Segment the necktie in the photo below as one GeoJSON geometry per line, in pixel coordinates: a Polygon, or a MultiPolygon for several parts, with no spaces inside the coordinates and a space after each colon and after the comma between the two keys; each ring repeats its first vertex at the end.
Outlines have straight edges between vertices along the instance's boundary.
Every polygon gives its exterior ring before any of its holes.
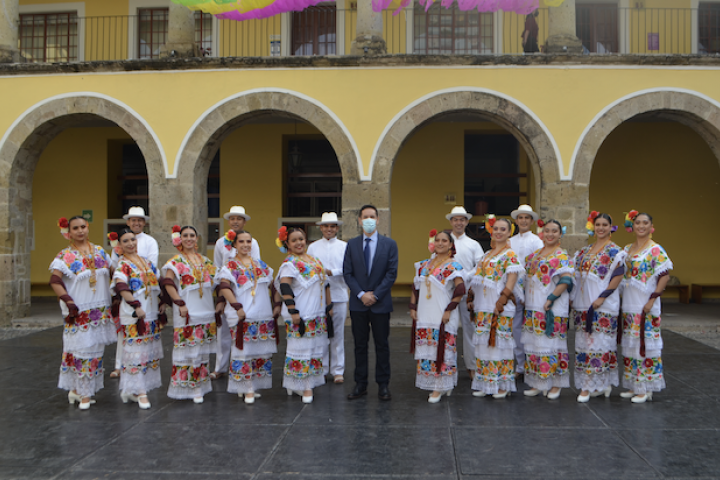
{"type": "Polygon", "coordinates": [[[364,257],[366,265],[366,272],[369,276],[370,273],[371,267],[371,259],[370,244],[371,240],[370,238],[366,238],[365,240],[364,257]]]}

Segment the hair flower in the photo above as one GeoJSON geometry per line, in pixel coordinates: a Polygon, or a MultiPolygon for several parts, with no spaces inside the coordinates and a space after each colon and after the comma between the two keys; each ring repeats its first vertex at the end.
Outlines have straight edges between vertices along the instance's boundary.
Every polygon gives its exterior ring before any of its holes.
{"type": "Polygon", "coordinates": [[[58,227],[60,228],[60,232],[65,239],[69,239],[69,223],[67,219],[68,218],[62,217],[58,220],[58,227]]]}
{"type": "Polygon", "coordinates": [[[117,232],[111,232],[107,235],[111,248],[119,255],[123,254],[122,247],[119,246],[118,236],[117,232]]]}
{"type": "Polygon", "coordinates": [[[487,214],[485,217],[485,228],[488,232],[491,236],[493,232],[493,228],[496,221],[495,215],[493,214],[487,214]]]}
{"type": "Polygon", "coordinates": [[[236,232],[232,229],[227,232],[226,233],[224,237],[224,245],[225,247],[228,251],[232,249],[232,245],[236,237],[236,232]]]}
{"type": "Polygon", "coordinates": [[[436,229],[433,229],[429,232],[428,249],[430,253],[434,253],[434,241],[435,237],[438,233],[436,229]]]}
{"type": "Polygon", "coordinates": [[[594,223],[599,214],[600,213],[596,211],[592,211],[587,218],[587,222],[585,227],[589,236],[593,236],[595,234],[595,230],[594,223]]]}
{"type": "Polygon", "coordinates": [[[181,249],[182,241],[180,233],[181,229],[181,227],[175,224],[172,228],[172,232],[171,236],[172,240],[172,244],[179,250],[181,249]]]}
{"type": "Polygon", "coordinates": [[[276,245],[282,253],[287,253],[288,249],[285,242],[287,241],[288,236],[287,227],[282,225],[278,231],[278,236],[276,239],[276,245]]]}
{"type": "Polygon", "coordinates": [[[632,226],[635,219],[639,212],[636,210],[630,210],[632,211],[626,213],[625,218],[624,225],[627,232],[632,232],[633,230],[632,226]]]}

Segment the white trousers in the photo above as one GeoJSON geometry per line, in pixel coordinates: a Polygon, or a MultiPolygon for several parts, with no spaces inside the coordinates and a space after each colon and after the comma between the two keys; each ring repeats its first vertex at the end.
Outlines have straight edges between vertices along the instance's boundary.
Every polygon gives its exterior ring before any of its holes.
{"type": "Polygon", "coordinates": [[[466,368],[469,370],[476,370],[476,365],[475,348],[473,342],[473,338],[475,334],[476,327],[467,306],[467,296],[464,296],[458,306],[463,332],[463,356],[466,368]]]}
{"type": "Polygon", "coordinates": [[[348,302],[333,303],[333,317],[334,337],[330,339],[329,349],[325,351],[323,361],[324,373],[334,375],[344,375],[345,363],[344,340],[344,328],[347,316],[348,302]]]}
{"type": "Polygon", "coordinates": [[[122,370],[123,345],[124,339],[124,334],[122,330],[121,332],[117,333],[117,339],[118,337],[116,349],[115,370],[122,370]]]}
{"type": "Polygon", "coordinates": [[[524,304],[518,304],[516,307],[516,311],[513,320],[513,336],[515,343],[514,353],[516,362],[516,372],[520,373],[524,373],[525,355],[524,346],[521,341],[522,332],[524,315],[524,304]]]}
{"type": "Polygon", "coordinates": [[[219,373],[227,373],[229,368],[229,364],[231,356],[232,338],[226,317],[223,313],[222,315],[222,326],[217,327],[217,345],[215,367],[214,372],[219,373]]]}

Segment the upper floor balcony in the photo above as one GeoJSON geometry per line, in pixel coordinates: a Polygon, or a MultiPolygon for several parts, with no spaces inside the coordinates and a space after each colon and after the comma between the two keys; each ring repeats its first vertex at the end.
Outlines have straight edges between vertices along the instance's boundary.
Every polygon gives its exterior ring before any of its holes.
{"type": "MultiPolygon", "coordinates": [[[[60,63],[159,59],[168,40],[169,20],[167,1],[149,2],[129,0],[131,14],[88,15],[90,2],[20,5],[18,41],[19,63],[60,63]]],[[[647,55],[720,55],[720,2],[695,2],[688,6],[671,7],[647,6],[641,1],[630,6],[629,1],[588,3],[578,0],[575,6],[576,34],[582,43],[582,53],[589,55],[632,54],[647,55]]],[[[468,55],[483,56],[522,55],[531,50],[525,34],[530,21],[537,25],[537,55],[543,55],[549,29],[549,8],[540,8],[534,17],[499,11],[490,13],[460,11],[456,5],[446,10],[437,2],[428,11],[416,1],[396,14],[390,11],[382,11],[383,33],[388,55],[468,55]]],[[[287,13],[264,19],[243,21],[219,20],[211,15],[195,11],[195,40],[198,57],[261,57],[340,56],[351,55],[351,42],[355,39],[358,12],[355,4],[339,2],[335,4],[323,4],[298,12],[287,13]]]]}

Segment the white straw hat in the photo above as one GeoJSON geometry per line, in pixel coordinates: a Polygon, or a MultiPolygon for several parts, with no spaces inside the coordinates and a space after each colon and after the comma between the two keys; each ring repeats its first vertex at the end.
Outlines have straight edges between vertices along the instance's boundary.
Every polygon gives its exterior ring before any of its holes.
{"type": "Polygon", "coordinates": [[[322,225],[335,224],[339,226],[343,224],[343,222],[338,220],[337,214],[334,212],[324,212],[322,215],[321,221],[317,222],[316,221],[316,225],[322,225]]]}
{"type": "Polygon", "coordinates": [[[471,219],[473,215],[468,213],[463,206],[457,206],[452,209],[450,213],[446,215],[446,220],[450,220],[454,217],[458,216],[462,216],[469,220],[471,219]]]}
{"type": "Polygon", "coordinates": [[[251,217],[245,213],[245,211],[244,207],[240,206],[232,206],[229,212],[224,214],[223,218],[228,221],[230,217],[234,216],[238,216],[242,217],[247,221],[251,219],[251,217]]]}
{"type": "Polygon", "coordinates": [[[149,217],[145,215],[145,211],[144,211],[143,207],[138,206],[134,206],[129,208],[128,213],[121,218],[127,220],[130,218],[142,218],[146,221],[149,221],[149,217]]]}
{"type": "Polygon", "coordinates": [[[531,206],[526,204],[520,205],[517,209],[511,212],[511,217],[516,220],[519,214],[526,214],[530,215],[535,222],[539,219],[539,215],[535,212],[533,210],[531,206]]]}

